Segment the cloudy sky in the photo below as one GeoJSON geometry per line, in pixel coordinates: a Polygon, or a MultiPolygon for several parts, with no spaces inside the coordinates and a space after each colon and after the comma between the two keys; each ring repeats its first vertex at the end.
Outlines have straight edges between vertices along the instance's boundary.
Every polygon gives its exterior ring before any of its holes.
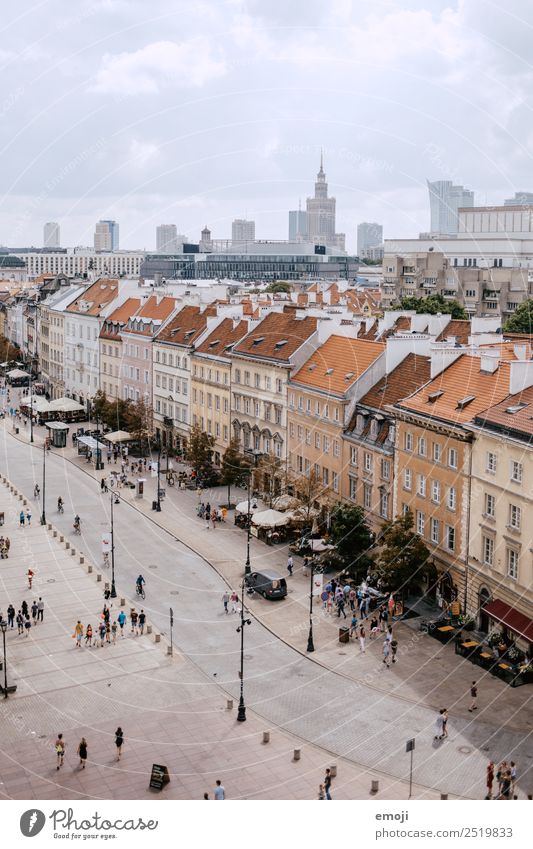
{"type": "Polygon", "coordinates": [[[154,248],[156,224],[173,223],[194,241],[206,222],[216,238],[229,236],[233,217],[253,217],[258,238],[287,238],[287,210],[311,193],[322,146],[330,191],[337,199],[337,230],[347,234],[347,247],[355,250],[355,229],[360,220],[383,221],[386,237],[414,235],[429,227],[426,179],[451,179],[475,190],[478,203],[496,203],[518,190],[533,190],[533,72],[532,68],[533,4],[518,0],[313,0],[195,0],[24,0],[3,5],[0,46],[0,124],[1,166],[0,245],[42,244],[43,221],[60,221],[63,245],[91,244],[95,220],[114,217],[121,225],[121,248],[154,248]]]}

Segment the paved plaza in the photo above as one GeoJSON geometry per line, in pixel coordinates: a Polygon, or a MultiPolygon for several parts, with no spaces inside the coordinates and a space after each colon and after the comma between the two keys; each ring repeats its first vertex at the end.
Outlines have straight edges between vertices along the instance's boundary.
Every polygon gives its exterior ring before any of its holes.
{"type": "MultiPolygon", "coordinates": [[[[109,496],[101,495],[94,467],[76,458],[71,448],[47,457],[48,518],[61,534],[69,535],[75,511],[82,517],[83,536],[73,542],[96,567],[93,575],[39,526],[19,531],[16,525],[18,503],[4,508],[7,522],[14,522],[12,556],[2,563],[2,608],[9,579],[23,587],[24,563],[10,577],[17,556],[28,557],[26,548],[17,553],[16,540],[37,542],[49,568],[60,570],[46,589],[58,632],[44,637],[48,644],[27,659],[31,666],[14,671],[25,678],[9,705],[37,704],[44,682],[51,729],[24,723],[21,735],[13,718],[12,747],[22,735],[29,758],[47,764],[48,780],[55,784],[50,755],[58,707],[67,704],[70,721],[63,729],[92,739],[91,750],[102,774],[102,798],[143,796],[152,762],[168,762],[175,778],[164,792],[179,798],[200,798],[220,776],[234,798],[314,798],[323,768],[333,761],[339,765],[338,797],[367,798],[371,778],[380,777],[380,798],[405,798],[408,769],[405,740],[416,736],[415,796],[439,797],[440,792],[466,798],[483,798],[485,765],[489,760],[514,759],[519,766],[519,797],[531,792],[531,687],[512,689],[405,624],[395,626],[400,649],[398,666],[389,670],[381,664],[381,640],[360,655],[356,644],[340,645],[337,638],[338,622],[315,612],[315,652],[311,659],[305,653],[308,624],[308,585],[298,562],[286,602],[246,601],[254,620],[246,634],[245,675],[248,722],[240,725],[226,708],[226,698],[239,696],[237,616],[224,616],[221,597],[226,586],[239,586],[243,569],[246,535],[231,522],[208,531],[195,515],[196,493],[168,488],[161,514],[150,510],[155,481],[149,480],[144,500],[137,500],[125,488],[115,512],[118,595],[132,598],[136,574],[142,571],[147,580],[146,610],[154,631],[163,635],[158,645],[151,636],[131,637],[104,649],[75,651],[71,637],[75,619],[96,615],[103,593],[94,575],[101,569],[100,536],[109,526],[109,496]],[[112,763],[114,726],[122,725],[138,760],[126,790],[113,779],[126,765],[112,763]],[[450,710],[450,738],[438,746],[433,743],[435,714],[442,705],[450,710]],[[479,680],[480,708],[474,720],[467,710],[467,691],[473,675],[479,680]],[[166,656],[169,606],[174,608],[174,657],[166,656]],[[54,512],[59,493],[67,503],[63,517],[54,512]],[[261,745],[261,733],[271,729],[271,743],[261,745]],[[302,747],[302,761],[292,762],[292,750],[302,747]]],[[[31,450],[24,432],[16,438],[6,423],[0,449],[0,471],[27,496],[42,474],[41,434],[38,429],[31,450]]],[[[287,550],[252,540],[251,563],[284,569],[287,550]]],[[[28,775],[17,765],[23,758],[20,744],[9,771],[27,788],[47,772],[28,775]]],[[[219,490],[205,496],[224,501],[225,491],[219,490]]],[[[76,777],[87,795],[86,776],[76,777]]],[[[1,498],[13,498],[3,486],[1,498]]],[[[12,652],[30,651],[15,644],[12,652]]]]}

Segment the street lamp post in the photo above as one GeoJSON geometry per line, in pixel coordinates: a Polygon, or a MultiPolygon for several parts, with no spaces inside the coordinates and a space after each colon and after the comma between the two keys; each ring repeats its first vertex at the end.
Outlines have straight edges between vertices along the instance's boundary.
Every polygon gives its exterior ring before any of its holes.
{"type": "Polygon", "coordinates": [[[160,488],[160,476],[161,454],[161,440],[159,440],[158,445],[158,453],[157,476],[157,498],[156,511],[159,512],[161,511],[160,488]]]}
{"type": "Polygon", "coordinates": [[[244,598],[245,584],[243,579],[241,590],[241,619],[240,626],[236,629],[241,638],[240,655],[240,696],[238,710],[237,721],[242,722],[246,721],[246,709],[244,701],[244,680],[243,676],[244,672],[244,631],[245,625],[251,625],[251,619],[245,619],[244,612],[244,598]]]}
{"type": "Polygon", "coordinates": [[[111,589],[110,598],[116,598],[117,596],[115,581],[115,560],[114,553],[115,555],[114,534],[114,517],[113,512],[114,504],[120,504],[120,499],[117,492],[110,488],[111,502],[110,514],[111,522],[111,567],[112,571],[111,576],[112,577],[111,584],[111,589]]]}
{"type": "Polygon", "coordinates": [[[9,689],[14,690],[16,689],[16,685],[14,688],[8,688],[7,679],[7,669],[6,646],[6,634],[8,625],[7,621],[2,619],[0,622],[0,628],[2,632],[3,644],[3,658],[4,680],[4,684],[2,690],[3,690],[4,698],[7,699],[9,694],[9,689]]]}
{"type": "Polygon", "coordinates": [[[105,467],[101,459],[101,453],[99,432],[99,415],[97,411],[95,415],[96,420],[96,424],[97,434],[96,438],[97,442],[96,455],[96,471],[101,470],[105,467]]]}
{"type": "Polygon", "coordinates": [[[34,440],[33,435],[33,413],[32,390],[32,382],[33,374],[32,376],[33,358],[30,361],[29,386],[30,411],[30,441],[32,444],[34,440]]]}
{"type": "Polygon", "coordinates": [[[247,521],[247,554],[245,566],[245,575],[251,574],[250,555],[251,527],[251,482],[253,471],[257,466],[258,459],[262,454],[255,448],[253,453],[254,459],[254,466],[248,469],[247,498],[248,502],[247,521]]]}
{"type": "Polygon", "coordinates": [[[45,502],[46,492],[46,459],[47,441],[45,436],[43,443],[43,462],[42,485],[42,510],[40,522],[42,526],[46,524],[45,502]]]}
{"type": "Polygon", "coordinates": [[[307,646],[307,652],[314,652],[313,629],[312,607],[313,603],[313,591],[314,569],[314,562],[311,557],[310,566],[310,596],[309,619],[309,630],[307,646]]]}

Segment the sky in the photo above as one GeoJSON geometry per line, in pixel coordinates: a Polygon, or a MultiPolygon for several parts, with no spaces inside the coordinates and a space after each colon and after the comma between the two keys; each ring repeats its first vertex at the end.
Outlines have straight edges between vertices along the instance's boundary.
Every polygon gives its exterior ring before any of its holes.
{"type": "Polygon", "coordinates": [[[337,231],[346,233],[347,248],[355,252],[357,223],[367,221],[383,222],[386,238],[413,237],[430,226],[426,179],[450,179],[476,191],[477,204],[497,204],[518,190],[532,190],[533,4],[518,0],[371,0],[149,0],[23,0],[3,6],[0,43],[0,245],[42,245],[43,222],[59,221],[62,245],[92,245],[95,221],[112,217],[120,223],[120,248],[154,250],[156,225],[171,222],[194,242],[207,223],[214,238],[230,237],[232,218],[247,217],[256,220],[256,238],[288,238],[288,212],[312,193],[322,147],[330,193],[337,198],[337,231]]]}

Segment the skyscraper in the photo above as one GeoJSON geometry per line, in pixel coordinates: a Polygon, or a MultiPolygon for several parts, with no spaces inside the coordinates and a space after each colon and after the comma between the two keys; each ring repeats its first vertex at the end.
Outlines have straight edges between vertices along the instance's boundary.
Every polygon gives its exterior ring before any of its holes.
{"type": "Polygon", "coordinates": [[[373,247],[381,246],[383,242],[383,227],[381,224],[373,222],[361,222],[357,228],[357,255],[362,258],[366,249],[373,247]]]}
{"type": "Polygon", "coordinates": [[[433,182],[427,181],[430,203],[430,232],[437,235],[458,234],[458,208],[474,207],[474,192],[463,187],[454,185],[451,181],[437,181],[433,182]]]}
{"type": "Polygon", "coordinates": [[[519,191],[521,192],[515,192],[514,198],[504,200],[504,206],[533,206],[533,193],[529,192],[519,191]]]}
{"type": "Polygon", "coordinates": [[[162,224],[156,227],[156,249],[158,253],[165,253],[172,254],[178,252],[177,229],[175,224],[162,224]]]}
{"type": "Polygon", "coordinates": [[[305,240],[307,236],[307,213],[300,208],[297,210],[293,210],[289,211],[289,241],[305,240]]]}
{"type": "Polygon", "coordinates": [[[323,168],[323,157],[321,153],[320,167],[315,184],[315,193],[313,198],[308,197],[306,202],[307,214],[307,233],[310,240],[316,243],[330,245],[335,243],[336,199],[328,197],[328,186],[323,168]]]}
{"type": "Polygon", "coordinates": [[[60,247],[60,225],[56,222],[48,222],[44,224],[43,233],[43,244],[45,248],[55,248],[60,247]]]}
{"type": "Polygon", "coordinates": [[[98,252],[111,252],[119,249],[119,226],[117,222],[113,220],[101,220],[96,224],[94,238],[94,249],[98,252]]]}
{"type": "Polygon", "coordinates": [[[238,242],[255,241],[255,221],[243,219],[235,219],[232,223],[232,242],[238,242]]]}

